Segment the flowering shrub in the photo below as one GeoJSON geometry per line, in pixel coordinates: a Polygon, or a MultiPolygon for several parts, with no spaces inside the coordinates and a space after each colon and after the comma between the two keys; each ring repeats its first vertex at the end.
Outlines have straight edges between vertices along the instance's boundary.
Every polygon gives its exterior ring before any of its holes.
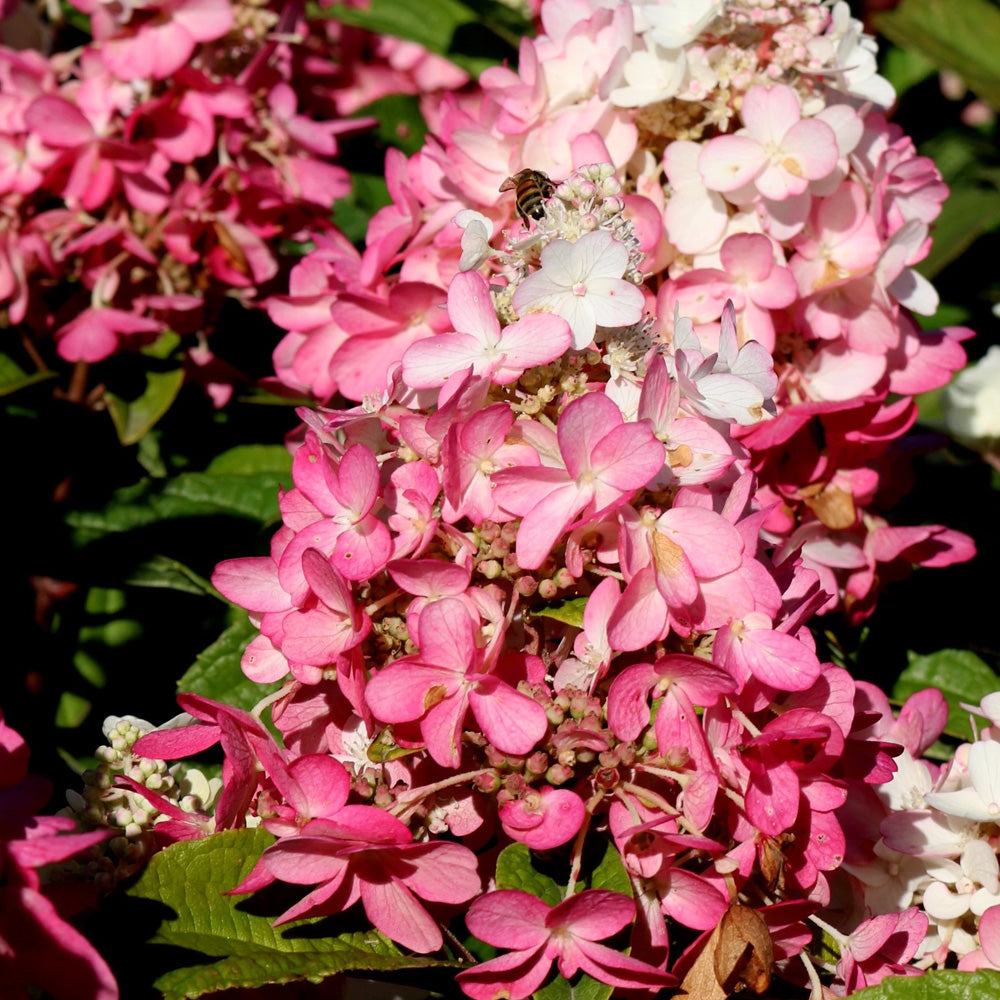
{"type": "MultiPolygon", "coordinates": [[[[288,7],[271,23],[263,7],[87,8],[94,38],[61,79],[40,58],[17,141],[49,137],[34,188],[90,214],[115,202],[121,254],[81,236],[95,267],[73,277],[92,298],[63,325],[44,319],[64,358],[94,362],[165,325],[146,310],[197,287],[258,303],[285,333],[274,350],[275,386],[312,399],[287,441],[292,475],[279,494],[267,555],[234,554],[216,564],[210,583],[252,626],[230,697],[197,677],[177,699],[184,714],[161,727],[118,717],[70,810],[87,829],[90,869],[109,887],[142,871],[133,890],[177,910],[177,941],[248,961],[213,965],[214,989],[372,970],[399,977],[434,967],[475,1000],[674,993],[710,1000],[742,991],[833,997],[934,968],[1000,969],[995,695],[973,708],[991,721],[942,766],[927,757],[948,723],[948,702],[933,686],[913,693],[896,715],[881,688],[853,676],[809,628],[838,615],[854,627],[869,619],[888,579],[972,558],[972,539],[942,525],[889,523],[907,481],[917,394],[940,389],[965,362],[963,326],[924,332],[914,317],[936,312],[938,296],[918,271],[947,190],[936,167],[886,116],[894,91],[876,72],[874,46],[843,2],[540,3],[536,37],[521,39],[518,68],[491,66],[466,90],[424,51],[386,43],[348,84],[323,47],[352,34],[288,7]],[[318,214],[343,193],[347,175],[329,161],[348,112],[380,92],[448,88],[422,102],[431,134],[413,156],[391,148],[384,164],[389,202],[372,216],[361,251],[318,214]],[[85,109],[120,92],[121,133],[109,139],[85,109]],[[182,266],[165,293],[148,233],[182,266]],[[283,240],[311,245],[279,284],[283,240]],[[222,760],[218,778],[187,761],[212,749],[222,760]],[[283,930],[305,920],[315,954],[283,930]]],[[[38,253],[36,279],[68,276],[68,256],[38,253]]],[[[197,973],[178,972],[160,985],[171,996],[203,991],[197,973]]],[[[41,194],[26,226],[36,247],[46,213],[41,194]]],[[[71,952],[73,930],[53,934],[71,952]]]]}

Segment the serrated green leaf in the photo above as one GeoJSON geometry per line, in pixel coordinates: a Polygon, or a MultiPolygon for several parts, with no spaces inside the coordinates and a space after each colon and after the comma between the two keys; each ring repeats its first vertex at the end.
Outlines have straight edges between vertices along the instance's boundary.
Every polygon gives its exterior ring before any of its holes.
{"type": "Polygon", "coordinates": [[[126,581],[129,585],[152,588],[169,589],[197,595],[208,595],[219,597],[218,593],[211,583],[180,562],[165,556],[155,556],[141,564],[129,575],[126,581]]]}
{"type": "Polygon", "coordinates": [[[578,628],[583,628],[584,620],[584,613],[587,602],[587,597],[581,597],[564,601],[559,604],[548,606],[540,610],[532,610],[532,614],[536,616],[550,618],[578,628]]]}
{"type": "Polygon", "coordinates": [[[1000,76],[996,54],[996,41],[1000,36],[1000,10],[988,0],[904,0],[895,9],[876,15],[874,21],[876,29],[900,47],[920,53],[941,69],[950,69],[960,74],[972,91],[996,109],[1000,109],[1000,76]]]}
{"type": "Polygon", "coordinates": [[[1000,973],[990,970],[980,970],[973,972],[961,972],[953,970],[937,970],[918,977],[891,977],[876,986],[866,988],[851,994],[852,1000],[1000,1000],[1000,973]]]}
{"type": "Polygon", "coordinates": [[[314,981],[348,970],[385,971],[432,967],[455,967],[458,963],[405,955],[377,931],[350,933],[334,937],[311,937],[294,934],[294,928],[314,924],[318,920],[302,921],[278,929],[271,926],[272,917],[259,915],[240,904],[245,898],[224,895],[252,870],[261,853],[274,839],[261,829],[224,832],[201,840],[178,843],[155,855],[128,894],[159,902],[174,910],[175,917],[163,921],[151,942],[174,945],[218,958],[213,964],[174,970],[157,981],[157,987],[168,997],[187,998],[222,989],[248,987],[307,979],[314,981]]]}
{"type": "Polygon", "coordinates": [[[198,655],[196,662],[185,672],[178,682],[178,690],[186,692],[191,692],[246,710],[252,709],[262,698],[280,687],[280,681],[273,684],[258,684],[249,680],[243,673],[240,664],[242,655],[247,643],[260,634],[241,609],[238,619],[225,629],[218,639],[198,655]]]}
{"type": "Polygon", "coordinates": [[[973,736],[968,711],[960,707],[960,702],[977,706],[984,695],[1000,690],[1000,679],[983,660],[970,651],[945,649],[925,657],[910,653],[909,665],[901,674],[893,689],[892,696],[901,702],[917,691],[927,688],[938,688],[948,701],[949,715],[946,731],[964,740],[971,740],[973,736]]]}
{"type": "Polygon", "coordinates": [[[27,373],[8,355],[0,353],[0,396],[10,394],[39,382],[51,379],[56,377],[56,373],[51,371],[27,373]]]}
{"type": "Polygon", "coordinates": [[[128,400],[109,391],[104,396],[120,442],[126,446],[135,444],[153,427],[172,405],[184,381],[184,371],[181,366],[164,371],[147,371],[145,375],[145,389],[136,399],[128,400]]]}
{"type": "Polygon", "coordinates": [[[339,4],[314,9],[317,16],[327,16],[351,25],[364,28],[378,34],[386,34],[417,42],[433,52],[444,54],[448,53],[455,31],[461,25],[477,21],[476,13],[458,0],[422,0],[418,5],[409,0],[370,0],[363,9],[339,4]]]}

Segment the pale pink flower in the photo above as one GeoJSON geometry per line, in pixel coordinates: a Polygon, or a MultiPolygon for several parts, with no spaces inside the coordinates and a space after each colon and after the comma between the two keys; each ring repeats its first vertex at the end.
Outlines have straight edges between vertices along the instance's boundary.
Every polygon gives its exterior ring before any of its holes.
{"type": "Polygon", "coordinates": [[[645,302],[641,289],[622,278],[629,263],[628,249],[604,229],[585,234],[574,243],[564,240],[554,240],[543,248],[540,256],[541,268],[528,276],[514,291],[511,304],[523,316],[530,311],[552,312],[566,319],[572,331],[572,345],[577,351],[591,344],[598,326],[611,328],[628,326],[641,320],[645,302]]]}
{"type": "Polygon", "coordinates": [[[487,259],[495,252],[489,242],[493,234],[493,222],[485,216],[471,209],[465,209],[457,214],[452,222],[463,231],[461,242],[462,253],[459,263],[460,271],[478,270],[487,259]]]}
{"type": "Polygon", "coordinates": [[[403,380],[409,387],[419,389],[440,386],[456,372],[471,368],[474,375],[488,378],[497,385],[505,385],[516,381],[526,369],[545,364],[561,356],[570,347],[571,337],[567,322],[558,316],[544,313],[533,313],[501,329],[486,280],[478,272],[466,271],[455,276],[448,290],[448,312],[456,332],[441,334],[415,342],[403,355],[403,380]]]}
{"type": "Polygon", "coordinates": [[[664,220],[670,240],[681,252],[691,254],[700,252],[716,244],[725,231],[728,220],[726,203],[721,194],[706,187],[698,168],[698,160],[702,145],[688,140],[677,140],[668,145],[663,156],[663,165],[672,191],[664,212],[664,220]]]}
{"type": "Polygon", "coordinates": [[[826,177],[837,165],[839,152],[834,132],[827,123],[814,119],[803,119],[798,95],[791,87],[781,84],[771,87],[753,86],[744,94],[741,115],[745,127],[735,134],[716,137],[705,144],[699,156],[698,166],[707,186],[713,190],[733,194],[734,200],[742,202],[744,190],[755,188],[764,198],[777,201],[804,194],[810,181],[826,177]]]}
{"type": "Polygon", "coordinates": [[[956,790],[929,792],[924,797],[925,803],[949,816],[983,823],[996,823],[1000,818],[1000,743],[990,740],[983,740],[972,744],[968,752],[968,784],[956,790]]]}
{"type": "Polygon", "coordinates": [[[899,975],[919,976],[923,972],[909,964],[927,933],[928,917],[914,906],[900,913],[881,914],[865,921],[848,937],[837,966],[838,975],[843,981],[848,993],[880,983],[886,976],[899,975]]]}
{"type": "Polygon", "coordinates": [[[514,950],[457,974],[456,979],[465,993],[476,1000],[492,1000],[499,996],[522,1000],[537,990],[546,978],[553,962],[557,960],[560,975],[567,979],[580,970],[600,982],[622,988],[644,989],[671,985],[676,981],[672,975],[598,942],[620,931],[635,918],[635,903],[625,895],[598,888],[577,893],[551,908],[542,900],[521,890],[507,889],[490,892],[473,902],[465,918],[469,931],[485,943],[514,950]]]}

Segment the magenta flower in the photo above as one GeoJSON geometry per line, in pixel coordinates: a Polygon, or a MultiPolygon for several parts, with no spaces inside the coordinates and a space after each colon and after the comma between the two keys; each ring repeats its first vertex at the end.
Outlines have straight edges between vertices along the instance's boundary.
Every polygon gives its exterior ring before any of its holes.
{"type": "Polygon", "coordinates": [[[496,1000],[501,997],[522,1000],[540,987],[550,971],[553,961],[557,961],[560,975],[568,979],[581,970],[596,980],[616,987],[644,989],[673,985],[676,981],[672,975],[598,942],[619,932],[635,918],[635,904],[625,894],[597,889],[581,892],[550,908],[543,900],[520,890],[498,890],[482,896],[473,903],[466,917],[466,925],[475,936],[488,944],[513,950],[455,976],[464,992],[475,1000],[496,1000]]]}
{"type": "Polygon", "coordinates": [[[107,838],[108,830],[69,834],[76,822],[67,816],[34,816],[51,794],[51,783],[27,772],[29,749],[20,735],[6,724],[0,711],[0,985],[0,994],[13,998],[35,996],[35,987],[58,1000],[86,997],[95,1000],[118,1000],[119,989],[107,964],[90,942],[64,919],[64,911],[78,903],[68,886],[42,885],[41,867],[64,861],[107,838]]]}
{"type": "Polygon", "coordinates": [[[446,597],[428,605],[420,614],[419,654],[403,657],[388,665],[368,682],[365,698],[378,719],[393,723],[420,720],[420,730],[432,758],[443,766],[457,767],[461,758],[461,735],[470,706],[481,732],[503,753],[525,754],[531,751],[547,730],[546,714],[539,704],[487,671],[483,650],[476,647],[473,622],[464,602],[454,597],[446,597]]]}
{"type": "Polygon", "coordinates": [[[295,884],[318,886],[280,916],[275,925],[308,916],[342,913],[360,899],[370,922],[389,938],[419,953],[438,951],[443,942],[440,927],[417,899],[454,904],[465,902],[481,890],[476,857],[467,847],[450,842],[413,843],[410,831],[399,820],[375,806],[344,805],[348,790],[344,782],[330,789],[325,818],[314,819],[303,826],[299,836],[286,837],[265,850],[253,872],[229,893],[235,895],[258,890],[278,880],[295,884]]]}
{"type": "Polygon", "coordinates": [[[500,808],[498,814],[504,830],[510,837],[523,843],[534,850],[548,850],[568,842],[577,834],[585,818],[586,810],[584,803],[573,790],[543,786],[539,790],[531,789],[523,798],[508,802],[500,808]]]}
{"type": "Polygon", "coordinates": [[[635,490],[645,485],[662,467],[665,455],[648,422],[626,423],[619,408],[606,395],[592,393],[570,402],[558,420],[557,436],[564,467],[521,467],[499,470],[493,477],[497,505],[522,519],[516,539],[517,560],[522,569],[535,569],[542,565],[557,539],[577,517],[586,517],[622,504],[635,490]]]}

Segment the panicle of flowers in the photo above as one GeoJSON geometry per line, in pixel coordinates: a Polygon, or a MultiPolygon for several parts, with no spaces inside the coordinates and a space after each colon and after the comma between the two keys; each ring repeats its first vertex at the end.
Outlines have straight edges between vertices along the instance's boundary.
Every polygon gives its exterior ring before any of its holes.
{"type": "Polygon", "coordinates": [[[774,561],[749,459],[735,432],[766,420],[778,385],[770,355],[754,341],[738,344],[734,309],[726,306],[716,344],[707,346],[687,319],[675,316],[673,341],[648,348],[628,377],[616,377],[593,340],[625,341],[651,299],[619,305],[630,250],[599,226],[571,242],[554,234],[540,250],[519,239],[498,256],[495,291],[478,271],[457,272],[447,288],[444,330],[408,345],[384,395],[344,411],[301,410],[306,427],[293,446],[293,488],[281,496],[282,523],[266,556],[234,558],[217,566],[212,583],[260,627],[242,660],[249,679],[284,683],[279,696],[266,699],[283,740],[280,749],[255,717],[188,694],[179,699],[194,724],[145,735],[134,751],[155,757],[187,756],[221,739],[227,762],[215,829],[259,822],[278,838],[234,893],[256,891],[278,880],[311,888],[278,921],[337,913],[359,902],[375,928],[419,954],[440,949],[442,908],[476,898],[486,941],[505,933],[512,902],[483,890],[481,847],[497,841],[564,855],[576,870],[588,837],[614,843],[635,896],[614,899],[615,920],[573,931],[596,898],[567,889],[566,903],[538,910],[515,957],[463,974],[463,988],[524,995],[546,976],[554,953],[547,942],[573,937],[577,948],[560,952],[560,969],[624,987],[672,983],[732,906],[757,909],[781,975],[812,938],[804,920],[830,903],[829,874],[838,871],[847,848],[838,813],[853,790],[892,775],[892,745],[855,738],[856,689],[847,671],[821,665],[804,622],[830,597],[800,560],[774,561]],[[669,972],[668,920],[701,935],[669,972]],[[615,960],[597,939],[633,924],[633,958],[615,960]],[[551,288],[522,308],[518,298],[549,268],[551,288]],[[590,313],[566,306],[564,273],[580,265],[569,291],[590,313]],[[557,599],[578,603],[575,616],[548,614],[557,599]]]}
{"type": "Polygon", "coordinates": [[[695,4],[677,25],[672,4],[541,4],[543,34],[522,44],[519,70],[488,69],[473,100],[446,94],[432,120],[434,136],[415,157],[387,156],[390,203],[373,218],[362,254],[332,238],[295,266],[288,295],[270,297],[269,314],[290,332],[274,355],[278,377],[325,402],[337,392],[361,405],[341,410],[304,409],[280,525],[266,555],[225,560],[211,580],[260,630],[242,657],[248,679],[283,684],[251,714],[185,694],[191,725],[143,736],[134,751],[158,758],[185,757],[220,741],[226,759],[215,829],[259,822],[278,839],[234,892],[253,892],[279,880],[305,889],[278,921],[339,913],[360,903],[374,928],[419,954],[442,947],[441,920],[471,898],[469,931],[511,952],[460,975],[467,995],[527,997],[557,967],[627,990],[681,982],[737,922],[752,923],[761,958],[752,988],[764,993],[772,975],[849,988],[911,963],[925,918],[905,910],[870,926],[861,910],[831,924],[858,820],[854,812],[901,769],[903,735],[868,725],[872,691],[820,657],[806,623],[818,611],[844,607],[858,620],[871,610],[879,579],[912,562],[938,566],[971,554],[971,541],[940,527],[893,529],[873,513],[888,488],[901,488],[894,443],[914,421],[912,393],[942,383],[963,356],[951,334],[921,335],[907,308],[927,305],[927,289],[912,273],[944,191],[931,164],[843,88],[842,46],[866,48],[839,4],[695,4]],[[724,98],[728,114],[688,139],[651,132],[633,106],[608,101],[630,54],[673,50],[724,98]],[[565,860],[565,899],[554,906],[495,883],[495,847],[518,845],[565,860]],[[633,895],[575,893],[586,842],[613,844],[633,895]],[[838,967],[810,956],[811,926],[830,927],[843,943],[838,967]],[[549,184],[506,195],[523,168],[546,171],[549,184]],[[599,942],[631,925],[629,961],[599,942]],[[792,66],[769,51],[796,37],[802,44],[792,66]],[[669,953],[672,927],[692,943],[680,957],[669,953]],[[258,719],[269,705],[280,746],[258,719]]]}

